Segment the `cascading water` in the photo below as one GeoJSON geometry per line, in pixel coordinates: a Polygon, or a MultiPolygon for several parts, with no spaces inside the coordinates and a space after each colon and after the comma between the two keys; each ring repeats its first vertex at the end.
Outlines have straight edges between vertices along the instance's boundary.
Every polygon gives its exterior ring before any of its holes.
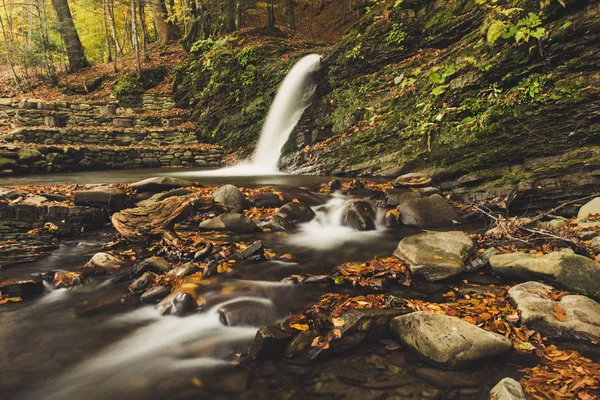
{"type": "Polygon", "coordinates": [[[314,80],[313,75],[320,67],[321,56],[317,54],[312,54],[304,57],[295,64],[285,78],[278,90],[262,129],[256,150],[251,161],[238,164],[234,166],[211,171],[191,172],[178,173],[177,175],[191,176],[242,176],[275,175],[280,173],[277,167],[277,163],[283,147],[304,111],[309,105],[317,84],[314,80]]]}
{"type": "Polygon", "coordinates": [[[316,215],[312,221],[299,225],[298,232],[288,237],[287,242],[292,245],[304,248],[308,248],[318,250],[324,250],[334,248],[350,242],[363,242],[375,239],[386,229],[378,221],[382,220],[382,215],[377,215],[376,221],[376,230],[368,231],[360,231],[343,225],[342,221],[346,209],[354,199],[338,194],[334,194],[332,198],[324,205],[313,208],[316,215]]]}

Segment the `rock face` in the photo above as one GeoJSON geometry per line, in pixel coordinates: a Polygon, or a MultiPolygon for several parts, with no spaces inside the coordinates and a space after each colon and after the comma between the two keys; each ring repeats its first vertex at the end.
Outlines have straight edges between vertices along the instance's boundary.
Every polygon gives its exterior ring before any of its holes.
{"type": "Polygon", "coordinates": [[[207,230],[222,230],[240,233],[249,233],[261,231],[261,229],[249,218],[243,214],[229,212],[231,213],[225,213],[211,219],[203,221],[199,224],[200,229],[207,230]]]}
{"type": "Polygon", "coordinates": [[[191,186],[195,186],[194,183],[186,180],[170,177],[154,177],[130,184],[132,188],[139,192],[150,192],[157,193],[183,187],[191,186]]]}
{"type": "Polygon", "coordinates": [[[212,194],[213,199],[217,202],[231,208],[234,212],[239,212],[243,211],[245,203],[245,198],[241,191],[236,187],[232,185],[228,184],[217,188],[212,194]]]}
{"type": "Polygon", "coordinates": [[[500,381],[494,387],[490,392],[490,399],[494,398],[496,400],[526,400],[526,397],[520,383],[515,380],[511,378],[505,378],[500,381]]]}
{"type": "Polygon", "coordinates": [[[359,200],[355,200],[347,206],[344,210],[342,218],[342,225],[361,231],[376,230],[375,217],[375,213],[371,205],[367,201],[359,200]]]}
{"type": "Polygon", "coordinates": [[[597,197],[587,203],[583,206],[580,209],[577,216],[579,218],[586,218],[590,215],[595,214],[600,214],[600,197],[597,197]]]}
{"type": "Polygon", "coordinates": [[[107,209],[117,211],[124,208],[126,199],[126,195],[123,189],[106,187],[107,188],[101,188],[90,190],[74,191],[74,203],[77,205],[86,205],[104,207],[109,208],[107,209]]]}
{"type": "Polygon", "coordinates": [[[406,225],[417,226],[424,228],[430,228],[442,226],[447,226],[460,221],[460,217],[456,210],[441,196],[436,194],[426,198],[419,198],[406,201],[398,206],[398,210],[401,214],[401,222],[406,225]]]}
{"type": "Polygon", "coordinates": [[[569,248],[558,252],[553,252],[537,258],[535,254],[519,253],[497,255],[490,257],[490,264],[494,272],[502,275],[526,279],[548,279],[569,289],[595,297],[600,297],[600,264],[586,257],[576,255],[569,248]]]}
{"type": "Polygon", "coordinates": [[[406,262],[407,262],[412,273],[416,275],[421,275],[430,281],[437,281],[460,273],[465,267],[464,263],[473,250],[474,244],[470,237],[464,233],[459,231],[454,231],[450,232],[425,232],[405,238],[399,243],[393,255],[406,262]]]}
{"type": "Polygon", "coordinates": [[[469,323],[456,318],[430,312],[420,311],[394,318],[391,322],[391,328],[395,335],[403,344],[417,353],[426,360],[436,365],[448,368],[456,368],[464,366],[481,359],[501,354],[509,351],[512,347],[512,340],[495,333],[489,332],[469,323]]]}
{"type": "Polygon", "coordinates": [[[600,341],[600,304],[585,296],[575,295],[564,296],[559,302],[552,301],[547,295],[546,286],[538,282],[527,282],[515,286],[509,290],[509,297],[521,313],[521,323],[540,332],[544,336],[550,338],[568,340],[592,341],[596,342],[600,341]],[[562,316],[556,317],[557,310],[561,311],[562,316]]]}

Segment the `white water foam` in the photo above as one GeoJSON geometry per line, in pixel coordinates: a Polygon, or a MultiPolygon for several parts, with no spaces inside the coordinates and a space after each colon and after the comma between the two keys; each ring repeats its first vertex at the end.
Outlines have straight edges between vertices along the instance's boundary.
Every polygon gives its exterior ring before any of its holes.
{"type": "Polygon", "coordinates": [[[317,217],[306,223],[299,225],[298,232],[287,237],[288,243],[295,246],[319,250],[325,250],[340,246],[347,243],[357,242],[362,243],[369,240],[377,239],[385,229],[379,222],[382,217],[378,215],[376,219],[376,230],[368,231],[361,231],[342,225],[342,221],[345,208],[351,203],[353,199],[339,194],[334,194],[332,198],[325,204],[321,206],[313,208],[317,217]]]}
{"type": "Polygon", "coordinates": [[[311,75],[320,68],[321,55],[313,54],[304,57],[295,64],[285,78],[278,90],[262,129],[256,150],[250,162],[244,162],[233,166],[215,170],[176,173],[180,176],[264,176],[281,174],[277,167],[277,163],[281,154],[282,149],[305,109],[307,108],[316,88],[316,83],[311,75]]]}

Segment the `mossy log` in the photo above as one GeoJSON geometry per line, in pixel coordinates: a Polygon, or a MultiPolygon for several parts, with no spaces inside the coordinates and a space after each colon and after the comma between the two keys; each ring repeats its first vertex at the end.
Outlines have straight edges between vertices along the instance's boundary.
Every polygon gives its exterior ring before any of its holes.
{"type": "Polygon", "coordinates": [[[129,209],[113,214],[111,220],[113,225],[120,234],[126,239],[133,242],[141,242],[158,236],[169,242],[175,241],[178,237],[173,228],[175,224],[182,221],[191,216],[194,211],[207,211],[211,209],[216,205],[214,201],[211,197],[192,195],[189,196],[169,198],[163,201],[147,206],[129,209]]]}

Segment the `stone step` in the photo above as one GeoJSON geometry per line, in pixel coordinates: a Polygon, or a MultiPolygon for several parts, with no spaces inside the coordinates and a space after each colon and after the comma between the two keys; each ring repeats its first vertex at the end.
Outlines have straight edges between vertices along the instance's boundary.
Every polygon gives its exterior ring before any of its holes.
{"type": "Polygon", "coordinates": [[[126,113],[123,109],[110,110],[110,113],[101,113],[102,107],[113,107],[111,106],[102,106],[84,111],[63,111],[39,109],[0,109],[0,118],[9,119],[17,126],[46,126],[53,127],[76,126],[89,126],[142,127],[160,127],[164,126],[171,127],[183,124],[189,117],[189,113],[187,110],[175,109],[170,111],[149,113],[145,112],[135,114],[133,109],[126,113]]]}
{"type": "Polygon", "coordinates": [[[169,146],[195,144],[199,144],[196,132],[183,125],[181,127],[169,128],[109,128],[87,127],[47,128],[33,127],[17,128],[4,135],[0,135],[0,139],[10,142],[51,145],[92,145],[115,146],[169,146]]]}
{"type": "Polygon", "coordinates": [[[89,145],[76,146],[72,145],[41,145],[17,143],[0,145],[0,175],[8,175],[38,173],[86,171],[113,169],[136,168],[175,167],[220,167],[223,156],[223,150],[220,146],[204,144],[189,144],[184,147],[179,145],[171,146],[123,146],[89,145]]]}

